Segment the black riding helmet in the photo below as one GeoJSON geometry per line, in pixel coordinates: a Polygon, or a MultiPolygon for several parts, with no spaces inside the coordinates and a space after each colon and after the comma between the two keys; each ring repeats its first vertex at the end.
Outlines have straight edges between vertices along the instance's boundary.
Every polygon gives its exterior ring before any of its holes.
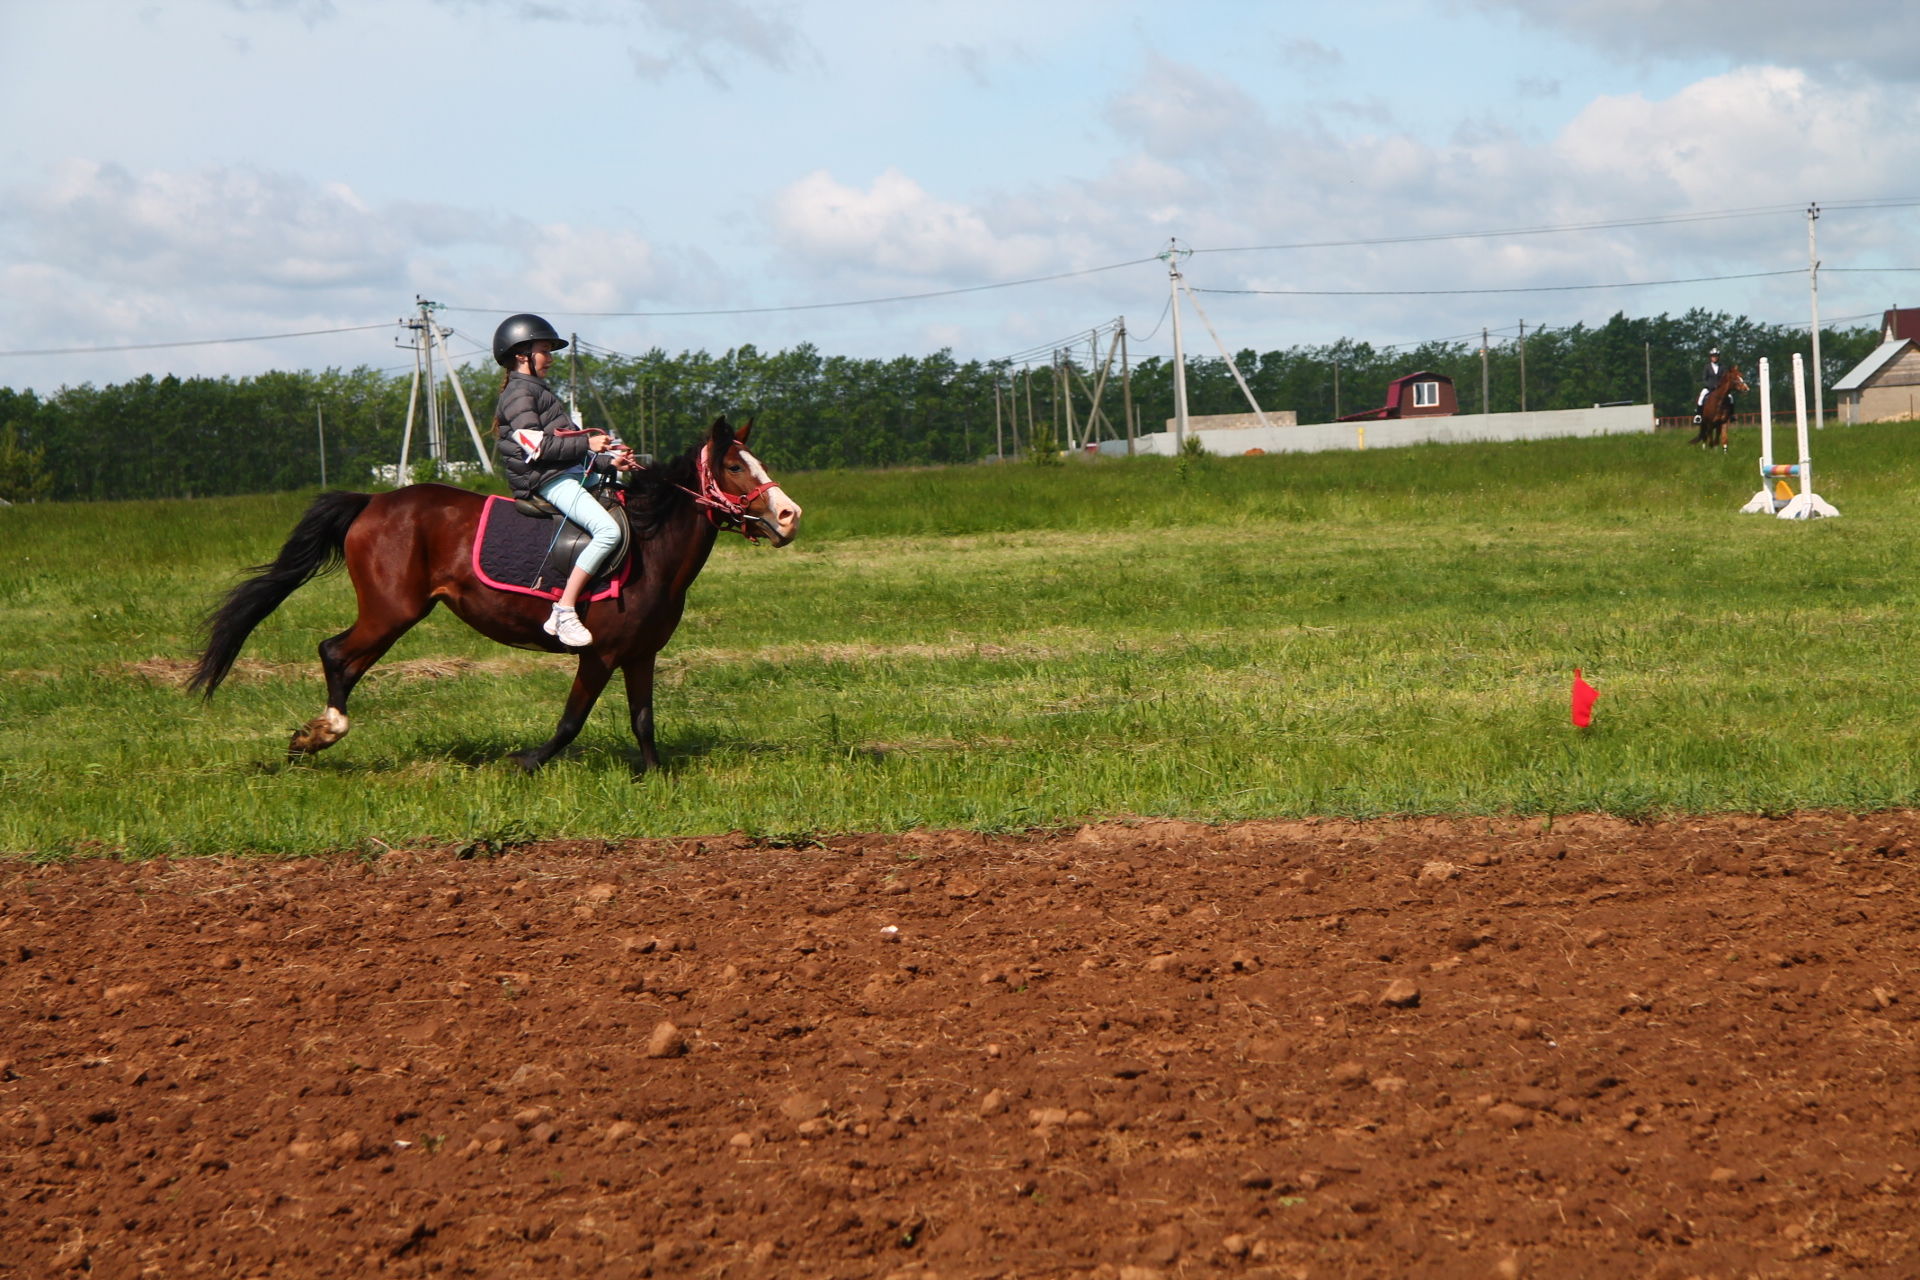
{"type": "Polygon", "coordinates": [[[521,313],[509,317],[497,327],[493,340],[493,354],[497,363],[503,367],[511,367],[518,348],[536,341],[548,341],[558,350],[566,348],[568,343],[560,337],[548,321],[533,313],[521,313]]]}

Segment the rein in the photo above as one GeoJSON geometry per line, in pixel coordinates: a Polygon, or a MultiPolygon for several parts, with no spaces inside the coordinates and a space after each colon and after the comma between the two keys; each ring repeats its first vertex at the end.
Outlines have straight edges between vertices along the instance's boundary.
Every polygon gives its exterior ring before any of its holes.
{"type": "Polygon", "coordinates": [[[691,496],[695,504],[703,509],[716,528],[738,532],[754,544],[761,540],[761,535],[748,526],[748,520],[762,525],[760,517],[751,515],[748,509],[752,503],[777,485],[772,481],[759,485],[744,495],[733,495],[721,488],[708,460],[709,449],[702,445],[696,456],[696,488],[676,486],[691,496]]]}

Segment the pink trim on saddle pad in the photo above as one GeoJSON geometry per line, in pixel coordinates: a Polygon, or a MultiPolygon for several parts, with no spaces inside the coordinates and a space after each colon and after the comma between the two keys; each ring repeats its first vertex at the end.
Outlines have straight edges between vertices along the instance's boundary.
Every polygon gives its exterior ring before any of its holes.
{"type": "MultiPolygon", "coordinates": [[[[556,601],[562,594],[561,587],[539,588],[501,581],[491,576],[483,569],[481,553],[484,545],[491,515],[498,504],[510,505],[511,500],[497,495],[488,495],[475,532],[471,556],[472,569],[476,578],[485,585],[503,591],[530,595],[556,601]]],[[[617,573],[598,591],[586,597],[589,602],[617,597],[626,583],[632,564],[630,553],[622,562],[617,573]]],[[[552,519],[564,521],[564,517],[556,515],[552,519]]]]}

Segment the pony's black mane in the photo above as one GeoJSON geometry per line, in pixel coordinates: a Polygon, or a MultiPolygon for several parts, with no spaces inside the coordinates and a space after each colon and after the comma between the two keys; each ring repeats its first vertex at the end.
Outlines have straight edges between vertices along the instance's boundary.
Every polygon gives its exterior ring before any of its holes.
{"type": "MultiPolygon", "coordinates": [[[[698,490],[697,456],[713,442],[709,437],[672,459],[629,474],[627,481],[628,496],[627,509],[629,522],[636,537],[645,538],[657,535],[670,518],[691,500],[689,490],[698,490]]],[[[730,430],[725,430],[721,453],[732,443],[733,437],[730,430]]]]}
{"type": "Polygon", "coordinates": [[[655,536],[678,509],[689,501],[688,489],[695,488],[696,476],[696,447],[664,463],[658,463],[629,474],[626,480],[628,518],[635,537],[655,536]]]}

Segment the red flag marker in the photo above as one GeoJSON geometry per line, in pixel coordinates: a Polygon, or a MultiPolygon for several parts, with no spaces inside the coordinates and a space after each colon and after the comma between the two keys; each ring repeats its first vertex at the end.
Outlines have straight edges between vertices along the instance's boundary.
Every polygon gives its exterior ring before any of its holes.
{"type": "Polygon", "coordinates": [[[1574,727],[1589,728],[1592,718],[1592,708],[1599,695],[1598,691],[1584,680],[1580,668],[1575,669],[1571,697],[1571,717],[1574,727]]]}

